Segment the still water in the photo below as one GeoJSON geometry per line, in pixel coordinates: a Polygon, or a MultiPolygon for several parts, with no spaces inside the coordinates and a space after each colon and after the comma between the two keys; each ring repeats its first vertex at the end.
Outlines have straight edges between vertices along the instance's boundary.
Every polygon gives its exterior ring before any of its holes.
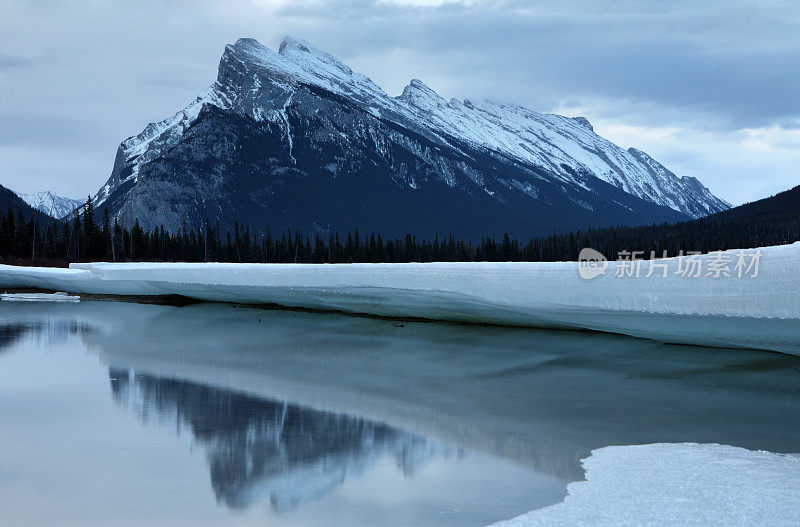
{"type": "Polygon", "coordinates": [[[180,307],[108,302],[83,302],[76,304],[0,302],[0,521],[5,525],[318,525],[479,526],[562,501],[568,483],[583,478],[580,459],[602,446],[663,442],[721,443],[776,452],[800,452],[800,358],[775,353],[664,345],[649,341],[603,334],[435,324],[202,304],[180,307]]]}

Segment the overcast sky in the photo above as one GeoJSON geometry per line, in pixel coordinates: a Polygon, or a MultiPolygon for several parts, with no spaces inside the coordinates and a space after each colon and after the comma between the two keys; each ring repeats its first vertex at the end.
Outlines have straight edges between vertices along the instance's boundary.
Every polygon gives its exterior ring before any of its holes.
{"type": "Polygon", "coordinates": [[[800,185],[800,3],[786,1],[649,1],[605,0],[476,2],[337,0],[305,3],[279,0],[179,1],[81,1],[45,2],[0,0],[0,184],[22,192],[49,190],[74,198],[94,194],[109,176],[118,142],[182,108],[213,81],[224,45],[249,35],[274,48],[287,33],[331,53],[396,96],[411,78],[420,78],[446,98],[486,98],[519,103],[536,110],[587,116],[597,132],[624,147],[634,146],[646,151],[679,175],[696,176],[718,196],[737,204],[800,185]]]}

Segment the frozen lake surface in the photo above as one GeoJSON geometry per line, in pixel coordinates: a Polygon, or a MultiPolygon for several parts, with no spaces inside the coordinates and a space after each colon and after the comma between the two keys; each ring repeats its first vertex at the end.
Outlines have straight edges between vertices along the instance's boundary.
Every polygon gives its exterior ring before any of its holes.
{"type": "Polygon", "coordinates": [[[274,305],[330,312],[554,329],[568,328],[609,332],[675,344],[746,348],[800,354],[800,242],[794,244],[643,261],[613,261],[592,269],[575,262],[453,262],[321,264],[186,263],[72,263],[68,269],[0,265],[0,287],[47,290],[92,295],[177,295],[195,300],[255,305],[274,305]]]}
{"type": "Polygon", "coordinates": [[[28,302],[0,301],[0,505],[4,523],[19,525],[403,525],[484,525],[562,502],[568,485],[585,478],[581,462],[594,450],[613,445],[697,442],[782,453],[800,452],[800,357],[769,352],[671,345],[610,334],[398,321],[208,304],[179,307],[113,302],[28,302]]]}

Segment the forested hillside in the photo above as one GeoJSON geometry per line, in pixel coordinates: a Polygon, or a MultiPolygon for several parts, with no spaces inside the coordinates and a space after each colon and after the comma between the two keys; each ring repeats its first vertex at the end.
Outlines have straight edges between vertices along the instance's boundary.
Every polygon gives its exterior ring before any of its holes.
{"type": "Polygon", "coordinates": [[[97,223],[91,203],[86,204],[81,215],[63,223],[58,223],[35,211],[16,198],[0,219],[0,256],[5,262],[36,263],[36,257],[51,264],[56,261],[65,265],[71,261],[193,261],[315,263],[353,262],[469,261],[554,261],[577,260],[580,249],[590,247],[600,251],[610,259],[615,259],[620,251],[642,251],[641,257],[648,258],[650,254],[674,256],[681,251],[709,251],[785,244],[800,240],[800,186],[777,195],[694,221],[641,227],[614,227],[573,232],[525,240],[513,240],[507,235],[501,239],[487,237],[478,242],[460,240],[447,233],[428,239],[409,234],[401,238],[390,238],[355,231],[326,237],[306,235],[300,232],[271,232],[268,226],[259,227],[235,225],[233,231],[223,231],[218,225],[207,222],[199,230],[184,226],[173,234],[161,227],[146,232],[137,223],[129,230],[111,222],[107,213],[97,223]]]}

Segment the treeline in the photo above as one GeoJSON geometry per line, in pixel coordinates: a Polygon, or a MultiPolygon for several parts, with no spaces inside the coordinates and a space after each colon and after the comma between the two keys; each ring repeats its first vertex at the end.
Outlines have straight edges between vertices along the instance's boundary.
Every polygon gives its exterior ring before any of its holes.
{"type": "Polygon", "coordinates": [[[274,235],[266,228],[266,234],[254,234],[249,226],[236,225],[233,231],[222,232],[219,226],[206,222],[199,230],[186,226],[171,234],[162,227],[149,231],[143,230],[137,221],[131,230],[124,228],[105,213],[97,223],[91,203],[86,203],[81,214],[65,222],[43,226],[31,218],[25,218],[22,212],[7,211],[0,219],[0,257],[6,261],[83,261],[145,261],[311,263],[475,261],[539,260],[553,251],[538,245],[541,241],[533,240],[524,246],[506,236],[501,240],[487,238],[478,243],[457,240],[452,236],[429,240],[408,234],[403,238],[385,238],[378,234],[363,235],[356,230],[345,235],[307,236],[299,232],[287,232],[274,235]]]}
{"type": "MultiPolygon", "coordinates": [[[[599,251],[610,259],[616,259],[621,251],[643,251],[639,258],[650,259],[651,252],[660,258],[665,252],[669,256],[676,256],[681,252],[698,251],[704,253],[721,250],[742,249],[788,244],[800,240],[800,208],[794,216],[778,218],[733,218],[712,216],[693,221],[673,224],[664,224],[636,227],[613,227],[590,230],[583,233],[555,235],[547,238],[543,245],[554,248],[556,260],[566,261],[577,260],[580,248],[590,247],[599,251]],[[573,244],[573,237],[579,240],[577,249],[573,244]]],[[[549,256],[554,253],[549,252],[545,261],[552,261],[549,256]]]]}
{"type": "Polygon", "coordinates": [[[620,251],[643,251],[642,257],[648,258],[651,251],[660,256],[665,250],[670,257],[681,251],[708,251],[784,244],[800,240],[800,211],[777,218],[711,217],[690,222],[639,227],[613,227],[558,234],[522,242],[505,236],[501,239],[485,238],[478,242],[458,240],[451,235],[430,240],[409,234],[402,238],[385,238],[378,234],[363,235],[357,231],[340,236],[308,236],[298,232],[254,234],[249,226],[236,225],[233,231],[222,232],[219,226],[206,222],[199,230],[186,226],[173,234],[161,227],[147,232],[136,223],[132,229],[126,229],[110,220],[106,211],[97,223],[91,203],[86,203],[81,214],[68,221],[43,224],[10,209],[0,217],[0,259],[7,263],[66,263],[76,261],[144,261],[312,263],[465,261],[562,261],[577,260],[579,251],[585,247],[592,247],[614,260],[620,251]]]}

